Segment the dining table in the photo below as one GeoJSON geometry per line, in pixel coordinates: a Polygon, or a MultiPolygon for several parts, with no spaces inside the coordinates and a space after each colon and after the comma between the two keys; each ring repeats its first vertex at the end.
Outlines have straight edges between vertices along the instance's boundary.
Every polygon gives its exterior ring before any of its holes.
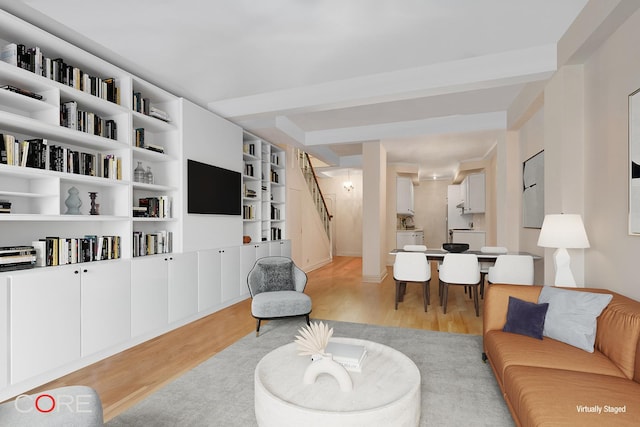
{"type": "MultiPolygon", "coordinates": [[[[503,255],[528,255],[533,257],[534,261],[542,258],[541,256],[521,251],[516,252],[498,253],[485,252],[474,250],[468,250],[460,253],[469,254],[475,254],[477,257],[479,262],[485,262],[494,263],[498,256],[503,255]]],[[[443,249],[428,249],[425,251],[410,251],[413,252],[417,252],[424,253],[429,261],[442,261],[446,254],[455,252],[449,252],[443,249]]],[[[409,252],[402,249],[394,249],[388,253],[394,255],[401,252],[409,252]]]]}

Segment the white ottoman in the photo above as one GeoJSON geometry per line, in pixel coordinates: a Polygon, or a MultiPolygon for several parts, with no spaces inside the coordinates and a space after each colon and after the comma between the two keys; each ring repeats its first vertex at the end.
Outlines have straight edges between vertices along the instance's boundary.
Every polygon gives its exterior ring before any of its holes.
{"type": "Polygon", "coordinates": [[[278,348],[264,356],[255,369],[255,409],[258,425],[263,427],[336,426],[418,426],[421,406],[420,391],[421,378],[419,370],[413,361],[399,351],[384,345],[364,340],[345,338],[330,338],[333,341],[366,346],[367,354],[362,366],[362,372],[349,372],[353,382],[353,392],[342,392],[333,376],[321,374],[315,384],[303,385],[303,374],[311,362],[309,357],[298,355],[297,345],[293,343],[278,348]]]}

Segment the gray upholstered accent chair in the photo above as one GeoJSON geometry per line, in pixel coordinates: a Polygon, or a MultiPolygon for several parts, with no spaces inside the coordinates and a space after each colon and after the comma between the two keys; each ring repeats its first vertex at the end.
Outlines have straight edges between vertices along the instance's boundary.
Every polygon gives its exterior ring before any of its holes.
{"type": "Polygon", "coordinates": [[[258,259],[248,275],[247,280],[252,299],[251,309],[253,317],[257,319],[256,337],[259,333],[261,320],[299,316],[305,316],[307,325],[309,325],[309,316],[312,306],[310,297],[303,293],[307,282],[307,275],[295,265],[291,259],[286,257],[273,256],[258,259]]]}
{"type": "Polygon", "coordinates": [[[0,425],[15,427],[94,427],[103,426],[103,411],[100,397],[93,388],[85,386],[66,386],[29,395],[20,395],[16,399],[0,404],[0,425]]]}

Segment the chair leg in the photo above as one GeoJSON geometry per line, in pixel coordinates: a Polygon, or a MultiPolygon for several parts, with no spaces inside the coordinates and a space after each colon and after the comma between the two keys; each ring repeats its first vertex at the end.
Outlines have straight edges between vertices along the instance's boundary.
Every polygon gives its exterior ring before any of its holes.
{"type": "Polygon", "coordinates": [[[439,280],[439,298],[440,306],[442,306],[443,302],[443,284],[442,280],[439,280]]]}
{"type": "Polygon", "coordinates": [[[430,278],[426,283],[426,290],[427,300],[427,304],[430,305],[430,278]]]}
{"type": "Polygon", "coordinates": [[[427,312],[428,298],[429,289],[428,288],[428,281],[427,281],[423,283],[423,299],[424,311],[427,312]]]}
{"type": "Polygon", "coordinates": [[[481,272],[480,290],[480,294],[481,298],[484,298],[484,293],[486,274],[488,273],[481,272]]]}
{"type": "Polygon", "coordinates": [[[474,294],[473,296],[475,309],[476,315],[476,317],[479,317],[479,301],[478,290],[479,284],[477,284],[473,286],[473,290],[474,294]]]}
{"type": "Polygon", "coordinates": [[[399,309],[398,308],[398,304],[400,296],[400,285],[399,281],[396,281],[396,285],[395,300],[395,310],[399,309]]]}
{"type": "Polygon", "coordinates": [[[261,319],[258,318],[257,320],[256,329],[256,337],[260,336],[259,335],[259,332],[261,323],[261,319]]]}
{"type": "Polygon", "coordinates": [[[310,326],[310,318],[309,314],[306,314],[305,317],[306,322],[307,326],[310,326]]]}
{"type": "Polygon", "coordinates": [[[448,297],[448,288],[449,288],[448,284],[444,283],[443,286],[443,300],[442,304],[443,308],[443,314],[446,314],[447,305],[448,297]]]}

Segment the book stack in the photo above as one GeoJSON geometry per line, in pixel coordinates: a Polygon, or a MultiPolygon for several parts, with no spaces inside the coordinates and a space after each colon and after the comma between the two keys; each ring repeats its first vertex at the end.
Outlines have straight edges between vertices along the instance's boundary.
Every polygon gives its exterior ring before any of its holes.
{"type": "Polygon", "coordinates": [[[148,114],[149,116],[154,117],[161,120],[166,122],[170,122],[171,121],[170,116],[166,112],[155,107],[151,106],[148,114]]]}
{"type": "Polygon", "coordinates": [[[250,198],[256,198],[257,196],[256,191],[252,189],[246,188],[245,189],[245,197],[250,198]]]}
{"type": "Polygon", "coordinates": [[[243,219],[247,219],[251,220],[255,219],[255,207],[252,205],[243,205],[243,219]]]}
{"type": "Polygon", "coordinates": [[[4,200],[0,200],[0,214],[6,213],[7,214],[11,213],[11,207],[12,203],[10,201],[4,200]]]}
{"type": "Polygon", "coordinates": [[[34,267],[36,263],[36,249],[32,246],[9,246],[7,247],[0,247],[0,271],[16,270],[30,268],[34,267]]]}
{"type": "Polygon", "coordinates": [[[363,361],[365,360],[367,353],[365,346],[330,341],[325,348],[325,353],[331,354],[334,360],[344,366],[347,370],[361,373],[363,361]]]}

